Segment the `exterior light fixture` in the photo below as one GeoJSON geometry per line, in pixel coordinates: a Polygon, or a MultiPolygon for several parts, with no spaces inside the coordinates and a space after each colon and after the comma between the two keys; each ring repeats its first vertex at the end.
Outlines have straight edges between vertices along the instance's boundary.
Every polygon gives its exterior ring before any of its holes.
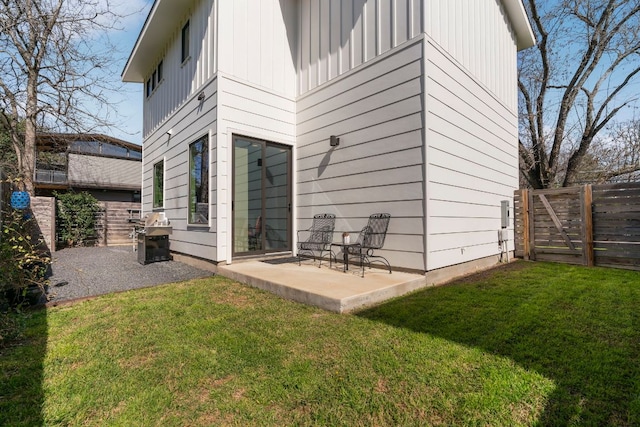
{"type": "Polygon", "coordinates": [[[171,136],[173,133],[173,129],[170,129],[165,133],[169,136],[171,136]]]}
{"type": "Polygon", "coordinates": [[[340,138],[334,135],[333,135],[331,136],[330,137],[330,145],[331,147],[335,147],[339,145],[340,139],[340,138]]]}
{"type": "Polygon", "coordinates": [[[203,90],[202,92],[200,92],[197,98],[198,101],[201,101],[205,99],[205,94],[203,90]]]}

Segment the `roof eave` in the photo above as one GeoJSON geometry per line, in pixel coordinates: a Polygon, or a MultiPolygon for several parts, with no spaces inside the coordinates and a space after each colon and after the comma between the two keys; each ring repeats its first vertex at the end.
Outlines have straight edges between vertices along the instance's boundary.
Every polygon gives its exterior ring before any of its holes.
{"type": "Polygon", "coordinates": [[[158,60],[161,52],[173,34],[173,30],[177,25],[176,19],[183,19],[195,0],[182,0],[178,1],[172,0],[155,0],[151,8],[121,75],[122,82],[144,83],[145,77],[158,60]]]}
{"type": "Polygon", "coordinates": [[[516,34],[517,50],[520,51],[531,47],[536,44],[536,39],[525,8],[521,0],[502,0],[502,2],[516,34]]]}

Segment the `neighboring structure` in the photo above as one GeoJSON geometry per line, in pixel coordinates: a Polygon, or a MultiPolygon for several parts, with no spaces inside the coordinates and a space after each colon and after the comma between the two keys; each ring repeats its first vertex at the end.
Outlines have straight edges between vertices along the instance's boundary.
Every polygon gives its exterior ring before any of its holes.
{"type": "Polygon", "coordinates": [[[295,230],[308,228],[314,213],[336,213],[336,231],[360,230],[371,213],[388,212],[393,216],[382,254],[396,267],[426,272],[458,264],[472,268],[482,262],[496,262],[502,200],[511,200],[518,185],[517,51],[534,45],[534,38],[521,0],[198,0],[184,1],[156,0],[122,74],[123,81],[144,83],[143,212],[164,211],[172,224],[171,250],[214,262],[229,263],[243,256],[295,250],[295,230]]]}
{"type": "Polygon", "coordinates": [[[39,133],[37,137],[37,154],[35,178],[35,191],[37,196],[50,196],[53,191],[87,191],[100,201],[140,202],[142,163],[142,146],[99,134],[77,134],[39,133]]]}

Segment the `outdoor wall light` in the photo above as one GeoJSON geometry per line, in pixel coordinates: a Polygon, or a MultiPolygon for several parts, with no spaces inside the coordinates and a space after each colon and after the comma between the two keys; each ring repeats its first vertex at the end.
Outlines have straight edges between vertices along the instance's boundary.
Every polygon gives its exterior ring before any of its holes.
{"type": "Polygon", "coordinates": [[[331,136],[330,137],[330,145],[331,147],[335,147],[339,145],[340,139],[340,138],[334,135],[333,135],[331,136]]]}
{"type": "Polygon", "coordinates": [[[205,99],[205,94],[203,90],[202,92],[200,92],[197,98],[198,101],[201,101],[205,99]]]}
{"type": "Polygon", "coordinates": [[[171,136],[173,133],[173,129],[170,129],[165,133],[169,136],[171,136]]]}

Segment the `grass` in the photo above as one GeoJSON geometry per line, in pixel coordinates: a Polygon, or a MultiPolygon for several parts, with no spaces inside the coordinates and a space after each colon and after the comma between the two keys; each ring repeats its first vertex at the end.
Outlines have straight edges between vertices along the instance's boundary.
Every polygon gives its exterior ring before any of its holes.
{"type": "Polygon", "coordinates": [[[0,425],[124,425],[129,426],[288,425],[373,426],[390,425],[640,425],[640,272],[521,262],[444,286],[421,291],[354,315],[339,315],[283,300],[273,295],[218,277],[105,296],[73,305],[32,312],[24,341],[0,352],[0,425]]]}

